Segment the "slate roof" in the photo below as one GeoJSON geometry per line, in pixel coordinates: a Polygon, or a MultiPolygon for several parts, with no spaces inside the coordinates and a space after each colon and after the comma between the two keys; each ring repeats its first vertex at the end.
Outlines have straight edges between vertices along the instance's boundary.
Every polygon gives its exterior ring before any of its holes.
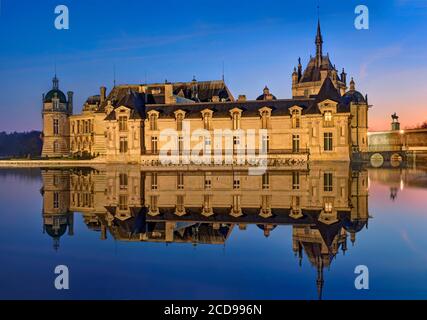
{"type": "Polygon", "coordinates": [[[349,103],[343,98],[338,90],[334,85],[331,79],[327,77],[324,82],[317,96],[314,96],[314,100],[310,107],[306,112],[306,114],[316,114],[320,113],[318,105],[321,102],[329,99],[338,103],[337,112],[340,113],[350,112],[349,103]]]}
{"type": "MultiPolygon", "coordinates": [[[[320,81],[321,79],[321,71],[323,70],[330,71],[335,70],[335,69],[331,62],[329,58],[329,56],[322,56],[322,62],[320,66],[317,66],[316,62],[316,58],[314,57],[311,58],[299,82],[301,83],[310,82],[320,81]]],[[[339,77],[337,71],[337,76],[339,81],[341,81],[339,77]]]]}
{"type": "Polygon", "coordinates": [[[181,110],[186,112],[186,118],[201,118],[201,111],[208,109],[213,111],[213,117],[216,118],[230,117],[230,110],[237,108],[242,109],[242,117],[255,117],[259,116],[259,108],[268,107],[272,109],[272,116],[277,116],[290,115],[289,108],[296,105],[300,107],[304,110],[308,109],[313,101],[313,99],[292,99],[288,100],[278,100],[256,101],[243,101],[212,103],[181,104],[167,105],[146,105],[146,112],[153,111],[153,110],[159,112],[159,118],[175,118],[175,111],[181,110]]]}

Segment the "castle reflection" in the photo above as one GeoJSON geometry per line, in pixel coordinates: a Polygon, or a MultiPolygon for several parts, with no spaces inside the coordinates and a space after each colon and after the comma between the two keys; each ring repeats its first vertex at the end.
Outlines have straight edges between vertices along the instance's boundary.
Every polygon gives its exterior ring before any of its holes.
{"type": "Polygon", "coordinates": [[[59,249],[60,238],[66,234],[73,236],[74,211],[81,213],[88,228],[99,233],[102,240],[110,236],[119,241],[203,244],[225,244],[235,228],[245,230],[248,225],[256,225],[267,238],[278,226],[292,226],[293,250],[301,263],[304,253],[317,271],[317,285],[320,299],[324,282],[323,271],[330,266],[340,250],[345,254],[349,240],[355,245],[356,234],[368,225],[368,173],[364,170],[352,170],[347,163],[322,163],[303,170],[271,170],[260,176],[249,176],[246,171],[142,171],[136,166],[109,166],[98,168],[57,170],[50,169],[42,170],[43,184],[43,217],[44,231],[52,237],[55,250],[59,249]]]}

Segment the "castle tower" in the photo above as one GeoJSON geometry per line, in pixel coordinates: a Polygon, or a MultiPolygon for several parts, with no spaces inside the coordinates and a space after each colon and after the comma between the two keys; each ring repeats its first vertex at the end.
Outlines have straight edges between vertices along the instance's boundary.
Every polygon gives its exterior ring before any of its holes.
{"type": "Polygon", "coordinates": [[[70,141],[69,117],[73,111],[73,92],[69,91],[66,96],[59,88],[59,81],[56,74],[53,79],[53,84],[52,88],[48,93],[43,95],[43,108],[42,112],[43,124],[43,142],[42,157],[54,158],[68,156],[70,152],[70,141]]]}
{"type": "Polygon", "coordinates": [[[360,92],[356,90],[355,80],[352,77],[350,84],[350,89],[343,97],[346,102],[350,104],[351,120],[351,138],[352,150],[353,154],[355,154],[368,151],[368,111],[369,107],[367,99],[367,96],[363,96],[360,92]]]}
{"type": "Polygon", "coordinates": [[[324,82],[329,77],[331,80],[342,96],[346,91],[346,77],[345,72],[339,75],[336,67],[332,64],[328,54],[324,55],[323,44],[324,44],[320,21],[318,21],[317,27],[317,31],[315,39],[315,44],[316,52],[315,57],[311,56],[308,64],[304,71],[302,71],[301,59],[298,60],[298,68],[295,76],[295,70],[292,76],[292,94],[294,98],[299,97],[307,97],[314,96],[318,94],[324,82]]]}

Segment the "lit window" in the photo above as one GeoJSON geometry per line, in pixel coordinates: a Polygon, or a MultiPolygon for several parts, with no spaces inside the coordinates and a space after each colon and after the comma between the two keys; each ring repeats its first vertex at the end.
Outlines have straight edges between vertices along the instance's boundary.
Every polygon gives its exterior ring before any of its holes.
{"type": "Polygon", "coordinates": [[[332,112],[330,111],[326,111],[324,114],[324,118],[325,122],[332,122],[332,112]]]}

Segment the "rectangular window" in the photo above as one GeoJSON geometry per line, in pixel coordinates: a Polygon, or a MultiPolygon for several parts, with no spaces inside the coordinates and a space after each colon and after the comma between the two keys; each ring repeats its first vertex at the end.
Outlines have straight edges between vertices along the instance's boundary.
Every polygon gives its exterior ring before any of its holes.
{"type": "Polygon", "coordinates": [[[126,195],[120,195],[119,198],[119,210],[123,211],[128,210],[128,196],[126,195]]]}
{"type": "Polygon", "coordinates": [[[292,189],[295,190],[299,190],[300,188],[300,173],[298,172],[293,172],[292,175],[292,189]]]}
{"type": "Polygon", "coordinates": [[[58,192],[54,192],[53,197],[54,195],[53,200],[53,208],[55,209],[59,209],[59,194],[58,192]]]}
{"type": "Polygon", "coordinates": [[[262,151],[264,151],[269,152],[270,150],[270,140],[269,136],[267,136],[263,135],[262,138],[262,151]]]}
{"type": "Polygon", "coordinates": [[[270,113],[266,111],[263,111],[262,114],[262,129],[269,129],[270,123],[269,124],[270,117],[270,113]]]}
{"type": "Polygon", "coordinates": [[[182,155],[184,151],[184,137],[180,136],[179,138],[178,136],[178,151],[180,155],[182,155]]]}
{"type": "Polygon", "coordinates": [[[178,114],[176,119],[177,125],[177,131],[182,131],[183,129],[183,116],[182,114],[178,114]]]}
{"type": "Polygon", "coordinates": [[[205,176],[204,184],[204,188],[207,190],[210,190],[212,187],[212,178],[209,176],[205,176]]]}
{"type": "Polygon", "coordinates": [[[293,135],[292,142],[292,151],[295,153],[299,153],[300,151],[300,136],[298,135],[293,135]]]}
{"type": "Polygon", "coordinates": [[[158,210],[158,196],[151,196],[150,199],[150,210],[152,213],[156,213],[158,210]]]}
{"type": "Polygon", "coordinates": [[[158,174],[156,173],[152,173],[151,176],[151,189],[154,190],[158,190],[158,174]]]}
{"type": "Polygon", "coordinates": [[[152,137],[151,140],[151,149],[153,154],[157,154],[158,152],[158,137],[152,137]]]}
{"type": "Polygon", "coordinates": [[[53,131],[54,135],[59,135],[59,121],[58,119],[54,119],[53,122],[53,131]]]}
{"type": "Polygon", "coordinates": [[[327,192],[332,192],[333,190],[333,174],[331,173],[324,173],[324,191],[327,192]]]}
{"type": "Polygon", "coordinates": [[[268,190],[270,187],[270,177],[269,173],[265,173],[264,175],[263,173],[262,180],[262,189],[264,190],[268,190]]]}
{"type": "Polygon", "coordinates": [[[233,130],[239,130],[240,128],[240,118],[239,113],[235,112],[233,114],[233,130]]]}
{"type": "Polygon", "coordinates": [[[120,140],[120,153],[127,153],[128,151],[128,142],[126,137],[121,137],[120,140]]]}
{"type": "Polygon", "coordinates": [[[204,122],[204,129],[207,130],[211,130],[211,115],[206,113],[204,116],[203,120],[204,122]]]}
{"type": "Polygon", "coordinates": [[[127,117],[125,116],[120,116],[119,119],[119,131],[124,132],[128,130],[127,127],[127,117]]]}
{"type": "Polygon", "coordinates": [[[241,183],[240,181],[240,177],[239,177],[235,175],[233,178],[233,189],[235,190],[239,190],[240,188],[241,183]]]}
{"type": "Polygon", "coordinates": [[[177,180],[177,189],[179,190],[183,190],[184,188],[184,174],[182,173],[178,173],[177,180]]]}
{"type": "Polygon", "coordinates": [[[333,203],[328,201],[326,203],[325,201],[324,209],[325,213],[332,213],[333,211],[333,203]]]}
{"type": "Polygon", "coordinates": [[[122,190],[126,190],[128,187],[128,175],[126,174],[120,174],[119,177],[120,185],[120,189],[122,190]]]}
{"type": "Polygon", "coordinates": [[[324,151],[333,151],[333,133],[329,132],[325,132],[324,135],[324,151]]]}
{"type": "Polygon", "coordinates": [[[157,122],[157,116],[155,114],[151,114],[153,115],[150,115],[150,130],[155,131],[159,130],[158,129],[157,122]]]}

